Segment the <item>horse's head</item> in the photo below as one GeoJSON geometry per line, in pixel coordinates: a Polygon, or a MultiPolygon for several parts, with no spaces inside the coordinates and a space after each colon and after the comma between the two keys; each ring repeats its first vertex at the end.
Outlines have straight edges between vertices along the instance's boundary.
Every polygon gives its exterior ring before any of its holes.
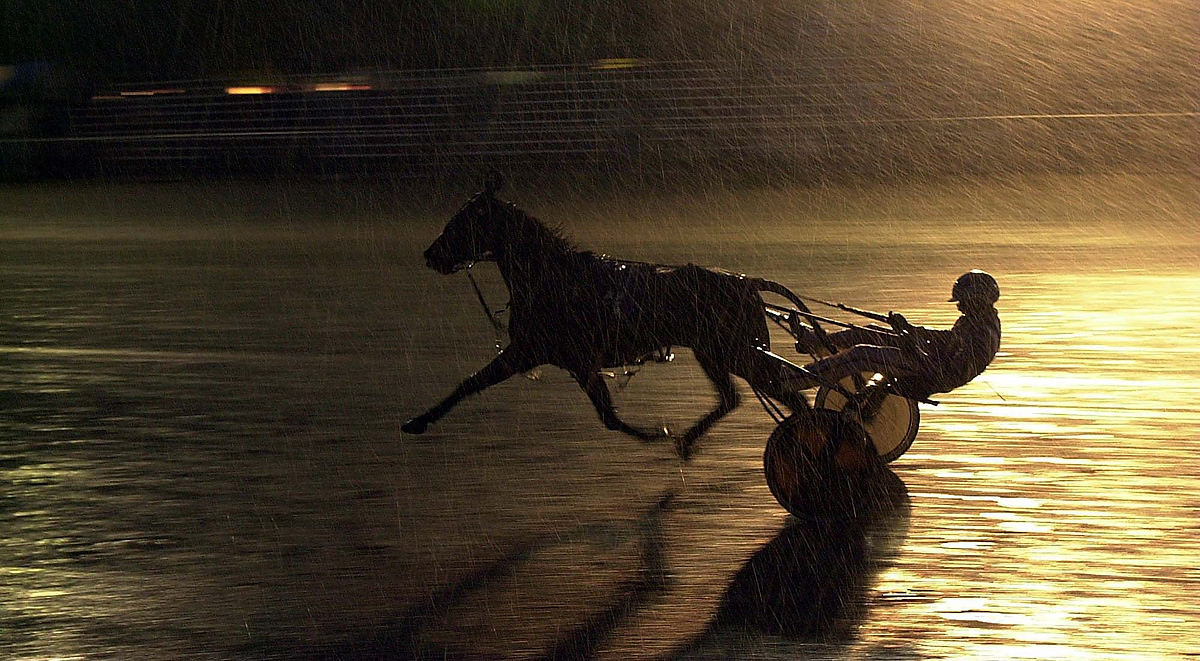
{"type": "Polygon", "coordinates": [[[424,253],[427,265],[442,274],[451,274],[469,266],[473,263],[495,258],[495,248],[499,236],[504,230],[504,220],[507,216],[509,204],[496,198],[495,193],[502,187],[503,181],[498,172],[492,171],[484,182],[484,189],[469,200],[451,219],[440,234],[424,253]]]}

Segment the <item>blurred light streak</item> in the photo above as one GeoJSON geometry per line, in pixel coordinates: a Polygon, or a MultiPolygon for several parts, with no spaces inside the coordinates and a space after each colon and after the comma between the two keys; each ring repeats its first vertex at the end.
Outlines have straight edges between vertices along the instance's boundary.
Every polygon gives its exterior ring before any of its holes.
{"type": "Polygon", "coordinates": [[[177,88],[170,88],[168,89],[154,89],[144,90],[124,91],[120,92],[119,96],[124,97],[148,97],[160,95],[183,94],[187,92],[187,89],[177,88]]]}
{"type": "Polygon", "coordinates": [[[361,91],[367,91],[372,89],[372,85],[366,84],[336,83],[320,83],[312,86],[310,91],[319,92],[361,91]]]}
{"type": "Polygon", "coordinates": [[[630,69],[642,66],[642,60],[635,58],[611,58],[599,60],[593,64],[591,68],[595,70],[611,70],[630,69]]]}
{"type": "Polygon", "coordinates": [[[230,95],[262,95],[275,93],[278,88],[263,86],[240,86],[236,87],[226,87],[226,93],[230,95]]]}

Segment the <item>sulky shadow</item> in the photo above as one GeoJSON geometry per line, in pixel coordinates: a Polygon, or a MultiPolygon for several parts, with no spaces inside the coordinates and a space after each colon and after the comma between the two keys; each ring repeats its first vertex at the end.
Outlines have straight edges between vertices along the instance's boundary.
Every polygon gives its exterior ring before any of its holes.
{"type": "Polygon", "coordinates": [[[866,615],[869,591],[878,573],[890,563],[906,534],[909,517],[909,500],[905,484],[888,469],[873,487],[860,517],[845,521],[811,521],[789,518],[787,525],[771,542],[754,554],[735,576],[721,599],[717,612],[704,633],[668,657],[676,659],[719,656],[742,648],[747,640],[762,640],[762,635],[840,647],[851,642],[856,629],[866,615]]]}

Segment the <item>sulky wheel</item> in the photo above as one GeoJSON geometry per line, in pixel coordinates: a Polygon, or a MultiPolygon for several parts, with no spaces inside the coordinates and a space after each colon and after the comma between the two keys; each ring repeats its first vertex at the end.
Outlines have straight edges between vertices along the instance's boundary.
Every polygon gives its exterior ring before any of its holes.
{"type": "Polygon", "coordinates": [[[860,390],[853,377],[847,377],[840,382],[841,386],[856,396],[853,406],[849,406],[846,397],[836,390],[825,386],[819,388],[814,400],[815,408],[844,412],[853,416],[860,422],[882,458],[889,463],[903,455],[911,446],[917,434],[920,421],[920,414],[917,402],[884,389],[878,382],[881,377],[864,372],[860,383],[867,384],[860,390]]]}
{"type": "Polygon", "coordinates": [[[879,476],[887,471],[885,463],[874,450],[863,428],[855,420],[836,411],[816,409],[795,414],[782,421],[770,436],[764,455],[764,471],[767,483],[776,500],[793,515],[806,519],[845,519],[857,517],[862,509],[862,498],[879,476]]]}

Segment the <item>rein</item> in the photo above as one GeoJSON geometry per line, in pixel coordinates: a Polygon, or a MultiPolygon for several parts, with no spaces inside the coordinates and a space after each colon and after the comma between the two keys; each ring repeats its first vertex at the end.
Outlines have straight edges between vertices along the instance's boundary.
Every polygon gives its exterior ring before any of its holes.
{"type": "Polygon", "coordinates": [[[507,331],[506,325],[499,319],[499,315],[507,311],[509,307],[508,303],[501,309],[493,311],[488,304],[482,291],[471,273],[474,263],[472,263],[466,268],[466,273],[476,295],[477,299],[481,305],[486,316],[495,333],[495,347],[498,354],[502,349],[502,344],[501,335],[507,331]]]}

